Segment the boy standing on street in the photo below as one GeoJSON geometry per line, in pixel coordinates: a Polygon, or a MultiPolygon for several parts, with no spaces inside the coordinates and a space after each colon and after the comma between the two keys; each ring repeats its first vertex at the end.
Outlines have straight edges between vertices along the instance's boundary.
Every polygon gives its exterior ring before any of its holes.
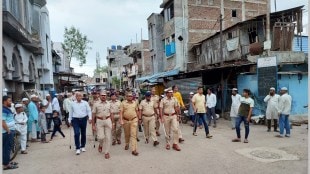
{"type": "Polygon", "coordinates": [[[48,132],[47,125],[46,114],[45,116],[46,107],[44,105],[40,105],[39,121],[39,124],[41,136],[41,142],[44,143],[48,143],[50,142],[46,140],[46,135],[48,132]]]}
{"type": "Polygon", "coordinates": [[[61,121],[59,117],[59,112],[55,110],[53,112],[53,119],[54,127],[53,132],[51,136],[51,142],[53,138],[54,137],[56,132],[58,131],[63,137],[64,139],[65,137],[65,136],[62,131],[61,128],[61,121]]]}

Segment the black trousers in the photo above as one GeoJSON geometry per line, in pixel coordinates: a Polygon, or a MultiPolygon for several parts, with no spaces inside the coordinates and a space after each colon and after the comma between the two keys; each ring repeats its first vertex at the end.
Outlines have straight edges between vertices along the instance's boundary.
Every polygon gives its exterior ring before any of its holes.
{"type": "Polygon", "coordinates": [[[65,136],[62,131],[60,126],[55,126],[54,124],[54,127],[51,137],[52,140],[53,138],[54,137],[56,132],[58,131],[64,138],[65,136]]]}

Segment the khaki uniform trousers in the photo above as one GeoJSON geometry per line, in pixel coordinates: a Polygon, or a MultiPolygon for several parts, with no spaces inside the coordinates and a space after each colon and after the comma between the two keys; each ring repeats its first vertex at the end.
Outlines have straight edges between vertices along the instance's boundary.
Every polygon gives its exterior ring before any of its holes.
{"type": "Polygon", "coordinates": [[[96,122],[97,120],[96,126],[97,124],[97,134],[100,145],[101,147],[102,145],[105,152],[105,154],[108,153],[111,145],[111,140],[112,126],[112,122],[110,118],[109,119],[103,120],[97,119],[96,122]]]}
{"type": "Polygon", "coordinates": [[[129,145],[130,141],[131,143],[131,147],[132,151],[137,151],[137,133],[138,119],[136,118],[130,121],[124,120],[124,125],[123,125],[125,137],[125,141],[126,145],[129,145]]]}
{"type": "Polygon", "coordinates": [[[122,127],[119,123],[119,118],[120,118],[119,114],[115,115],[114,116],[114,122],[115,124],[112,130],[113,141],[119,140],[121,139],[122,127]]]}
{"type": "Polygon", "coordinates": [[[173,144],[178,144],[179,141],[177,140],[179,139],[178,136],[179,136],[178,129],[179,129],[178,126],[177,116],[176,115],[170,116],[166,116],[165,114],[164,119],[164,124],[166,132],[169,135],[165,135],[169,138],[167,141],[168,144],[170,144],[170,133],[172,130],[173,136],[173,144]]]}
{"type": "Polygon", "coordinates": [[[151,137],[153,141],[157,141],[157,139],[155,127],[155,118],[156,120],[155,116],[147,117],[148,116],[143,116],[143,125],[145,136],[148,140],[151,134],[151,137]]]}
{"type": "Polygon", "coordinates": [[[155,117],[156,131],[159,131],[160,126],[160,122],[159,115],[156,114],[155,117]]]}

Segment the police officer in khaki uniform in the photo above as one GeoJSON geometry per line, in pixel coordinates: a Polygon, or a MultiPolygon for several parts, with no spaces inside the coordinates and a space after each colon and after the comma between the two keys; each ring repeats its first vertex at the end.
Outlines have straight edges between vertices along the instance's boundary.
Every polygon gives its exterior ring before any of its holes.
{"type": "Polygon", "coordinates": [[[149,91],[147,91],[145,95],[145,99],[141,101],[141,102],[139,106],[139,120],[141,123],[141,118],[143,118],[143,124],[144,132],[146,139],[146,141],[148,144],[150,135],[154,142],[153,145],[156,146],[160,143],[157,140],[155,126],[155,116],[157,113],[157,105],[151,99],[151,92],[149,91]]]}
{"type": "MultiPolygon", "coordinates": [[[[89,107],[90,105],[91,110],[93,110],[93,107],[95,103],[100,101],[99,96],[99,92],[95,91],[94,91],[90,94],[92,94],[92,98],[89,102],[89,107]]],[[[93,136],[95,136],[95,141],[97,141],[98,135],[97,137],[97,133],[94,129],[93,132],[93,136]]],[[[96,125],[96,121],[95,119],[95,123],[96,125]]]]}
{"type": "Polygon", "coordinates": [[[120,116],[120,111],[121,103],[117,98],[115,93],[111,93],[110,97],[111,99],[110,103],[111,105],[111,112],[113,113],[114,119],[112,122],[113,122],[113,127],[112,132],[113,140],[112,145],[121,144],[121,140],[122,126],[120,124],[120,120],[119,122],[120,116]]]}
{"type": "MultiPolygon", "coordinates": [[[[165,131],[166,129],[166,134],[170,134],[170,130],[172,130],[173,134],[173,144],[172,148],[177,151],[179,151],[181,150],[179,146],[178,145],[179,141],[178,136],[178,123],[179,107],[178,102],[175,98],[171,97],[173,96],[173,92],[170,88],[167,92],[166,97],[161,100],[160,105],[160,117],[163,124],[164,122],[165,131]]],[[[166,149],[169,150],[170,150],[170,135],[165,135],[167,140],[166,149]]]]}
{"type": "Polygon", "coordinates": [[[113,114],[111,111],[111,107],[110,103],[106,99],[107,95],[106,92],[101,92],[100,95],[100,101],[95,103],[93,106],[92,114],[94,119],[93,120],[97,119],[96,120],[96,125],[94,120],[93,123],[93,130],[95,129],[97,130],[98,138],[100,143],[98,149],[99,152],[101,153],[104,148],[105,158],[108,159],[110,158],[109,150],[111,145],[111,136],[112,126],[113,114]],[[104,143],[104,147],[103,149],[103,145],[104,143]]]}
{"type": "Polygon", "coordinates": [[[137,151],[137,136],[138,116],[138,107],[137,102],[134,101],[132,92],[128,92],[127,95],[127,100],[123,101],[121,105],[120,117],[120,121],[123,126],[124,130],[125,137],[125,141],[126,145],[125,146],[125,150],[128,150],[129,148],[129,142],[131,142],[131,145],[132,155],[137,156],[138,156],[139,153],[137,151]]]}
{"type": "Polygon", "coordinates": [[[160,136],[159,130],[160,126],[160,119],[158,114],[157,113],[159,112],[158,108],[159,110],[159,96],[155,94],[156,91],[154,86],[151,91],[151,100],[155,103],[156,109],[157,110],[155,124],[156,124],[156,135],[159,136],[160,136]]]}

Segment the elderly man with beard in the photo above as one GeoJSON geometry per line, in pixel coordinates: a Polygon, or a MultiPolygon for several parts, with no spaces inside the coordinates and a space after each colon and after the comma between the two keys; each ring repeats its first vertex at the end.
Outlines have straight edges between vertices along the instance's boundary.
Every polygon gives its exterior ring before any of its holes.
{"type": "Polygon", "coordinates": [[[267,104],[266,116],[267,120],[267,125],[268,129],[267,132],[270,132],[271,130],[271,122],[273,119],[274,123],[274,132],[278,132],[277,127],[278,123],[278,108],[279,100],[280,96],[279,95],[275,93],[275,88],[271,87],[270,90],[269,94],[264,98],[264,102],[268,103],[267,104]]]}

